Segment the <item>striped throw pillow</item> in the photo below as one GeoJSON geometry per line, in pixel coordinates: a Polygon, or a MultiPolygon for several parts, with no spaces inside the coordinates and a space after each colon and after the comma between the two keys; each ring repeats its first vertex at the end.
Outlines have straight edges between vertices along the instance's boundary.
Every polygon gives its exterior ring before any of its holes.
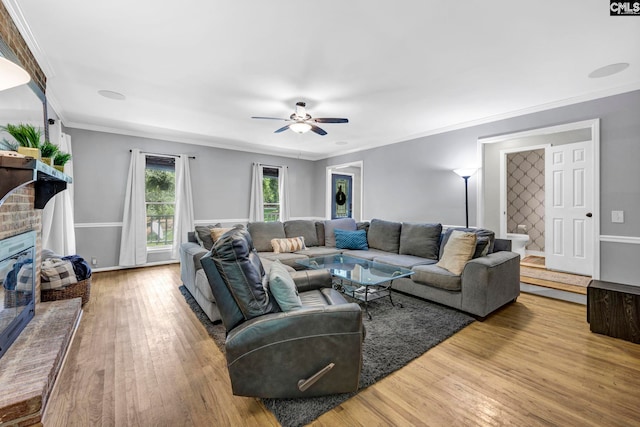
{"type": "Polygon", "coordinates": [[[273,249],[275,253],[288,253],[306,249],[304,241],[304,237],[300,236],[299,237],[289,238],[276,239],[272,239],[271,242],[273,249]]]}

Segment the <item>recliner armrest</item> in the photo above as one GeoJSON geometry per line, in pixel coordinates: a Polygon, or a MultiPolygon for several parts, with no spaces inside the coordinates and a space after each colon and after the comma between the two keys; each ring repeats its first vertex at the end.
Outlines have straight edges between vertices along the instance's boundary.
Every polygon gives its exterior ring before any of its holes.
{"type": "Polygon", "coordinates": [[[330,287],[332,286],[332,277],[328,270],[322,269],[320,270],[304,270],[292,272],[291,275],[299,292],[303,292],[316,289],[330,287]]]}

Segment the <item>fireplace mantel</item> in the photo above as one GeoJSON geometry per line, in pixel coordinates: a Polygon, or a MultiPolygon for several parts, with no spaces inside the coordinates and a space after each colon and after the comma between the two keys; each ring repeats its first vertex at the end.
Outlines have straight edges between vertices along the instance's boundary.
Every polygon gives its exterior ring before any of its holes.
{"type": "Polygon", "coordinates": [[[35,194],[34,209],[43,209],[49,200],[56,194],[66,189],[68,183],[72,183],[72,178],[65,174],[42,162],[30,157],[23,158],[7,156],[0,156],[0,206],[7,196],[16,189],[33,182],[35,186],[35,194]]]}

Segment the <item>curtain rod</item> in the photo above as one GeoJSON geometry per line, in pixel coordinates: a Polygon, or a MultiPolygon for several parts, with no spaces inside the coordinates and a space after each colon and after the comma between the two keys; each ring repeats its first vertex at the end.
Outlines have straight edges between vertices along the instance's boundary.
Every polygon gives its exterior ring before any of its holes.
{"type": "Polygon", "coordinates": [[[288,166],[286,165],[270,165],[257,162],[254,162],[254,164],[261,166],[273,168],[277,168],[284,167],[288,168],[288,166]]]}
{"type": "MultiPolygon", "coordinates": [[[[180,156],[181,155],[171,154],[154,153],[148,152],[142,152],[141,150],[141,154],[150,155],[161,156],[172,157],[176,158],[180,156]]],[[[194,156],[190,156],[187,158],[192,159],[196,159],[196,157],[194,156]]],[[[130,149],[129,152],[132,152],[132,149],[130,149]]]]}

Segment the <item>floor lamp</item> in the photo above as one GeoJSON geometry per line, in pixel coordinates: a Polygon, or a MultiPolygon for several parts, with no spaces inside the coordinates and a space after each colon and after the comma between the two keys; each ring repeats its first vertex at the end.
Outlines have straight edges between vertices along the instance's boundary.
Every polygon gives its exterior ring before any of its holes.
{"type": "Polygon", "coordinates": [[[469,168],[465,169],[457,169],[453,171],[458,175],[464,179],[465,185],[465,201],[466,223],[466,228],[469,228],[468,200],[468,180],[472,175],[476,173],[477,169],[473,168],[469,168]]]}

